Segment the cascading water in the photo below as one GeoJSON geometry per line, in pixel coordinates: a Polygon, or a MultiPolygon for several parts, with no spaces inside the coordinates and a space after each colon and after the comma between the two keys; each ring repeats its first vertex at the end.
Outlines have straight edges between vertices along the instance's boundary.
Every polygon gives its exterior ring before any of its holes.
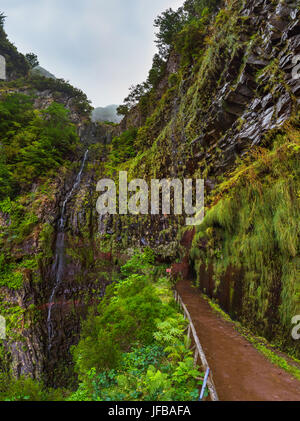
{"type": "Polygon", "coordinates": [[[79,173],[78,173],[75,181],[72,188],[66,196],[62,206],[61,215],[58,224],[57,236],[55,250],[55,257],[54,262],[52,266],[51,273],[55,280],[53,289],[50,297],[49,304],[47,321],[48,337],[48,350],[50,353],[54,332],[52,318],[52,311],[54,304],[54,300],[56,292],[58,288],[62,281],[64,266],[64,252],[65,236],[66,214],[66,210],[67,204],[75,191],[79,186],[81,182],[82,175],[88,155],[88,149],[84,155],[79,173]]]}

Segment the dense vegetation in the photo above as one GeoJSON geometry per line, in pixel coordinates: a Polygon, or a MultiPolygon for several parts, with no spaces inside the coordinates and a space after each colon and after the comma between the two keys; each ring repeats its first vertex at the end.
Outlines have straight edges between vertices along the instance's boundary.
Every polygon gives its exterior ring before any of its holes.
{"type": "Polygon", "coordinates": [[[136,149],[134,148],[134,144],[137,134],[137,129],[133,128],[125,131],[119,136],[114,137],[110,146],[110,150],[106,166],[108,174],[112,175],[118,169],[120,165],[136,155],[136,149]]]}
{"type": "Polygon", "coordinates": [[[300,206],[299,197],[300,169],[299,165],[300,141],[300,123],[299,116],[272,136],[272,149],[260,148],[251,154],[218,188],[212,201],[213,206],[208,212],[202,225],[198,227],[191,253],[191,258],[198,276],[198,287],[201,278],[199,273],[212,272],[212,284],[201,285],[209,295],[221,301],[224,309],[234,317],[239,319],[254,332],[261,334],[275,342],[280,346],[285,343],[289,344],[287,348],[292,355],[299,356],[298,344],[290,339],[290,323],[295,314],[300,313],[299,251],[300,247],[299,236],[300,206]],[[230,285],[226,291],[226,275],[230,277],[230,285]],[[244,282],[241,284],[241,276],[244,272],[244,282]],[[229,298],[222,302],[222,295],[229,298]],[[273,324],[268,323],[271,317],[273,324]],[[206,244],[205,250],[201,245],[206,244]]]}
{"type": "MultiPolygon", "coordinates": [[[[84,180],[68,203],[65,239],[65,264],[70,269],[62,281],[63,296],[62,313],[67,308],[58,331],[68,344],[72,335],[72,357],[67,348],[68,363],[54,360],[55,380],[60,376],[65,387],[49,388],[45,383],[22,376],[16,379],[4,348],[0,342],[0,400],[67,400],[71,401],[148,400],[192,400],[198,397],[202,376],[194,366],[189,343],[185,334],[186,324],[173,299],[170,279],[165,276],[166,267],[156,262],[180,263],[183,258],[187,266],[187,250],[180,240],[183,229],[181,220],[163,215],[156,218],[128,215],[103,218],[96,214],[96,181],[102,178],[115,178],[120,170],[128,170],[128,178],[205,178],[207,217],[197,229],[189,255],[190,268],[194,268],[194,286],[210,296],[235,320],[246,326],[255,334],[263,336],[294,357],[299,357],[299,345],[291,340],[291,317],[300,312],[299,257],[299,152],[300,126],[297,99],[277,58],[267,61],[253,59],[255,51],[264,51],[269,32],[260,31],[249,21],[255,17],[240,15],[243,5],[240,1],[186,0],[178,11],[166,10],[155,20],[157,52],[146,82],[133,87],[118,112],[126,117],[120,126],[106,124],[91,126],[89,119],[91,107],[85,94],[64,81],[26,73],[37,63],[36,55],[19,56],[2,31],[0,39],[18,70],[9,82],[0,82],[0,314],[7,318],[9,337],[15,348],[21,345],[26,356],[35,354],[23,345],[25,334],[40,335],[40,322],[44,323],[53,280],[48,276],[53,263],[57,221],[63,198],[76,174],[82,150],[73,121],[79,122],[81,132],[88,131],[89,158],[84,171],[84,180]],[[254,128],[265,136],[250,138],[252,120],[254,128]],[[47,104],[42,110],[34,108],[44,96],[47,104]],[[250,112],[245,113],[252,98],[257,100],[250,112]],[[271,130],[262,130],[271,119],[274,124],[271,130]],[[275,121],[286,121],[279,129],[275,121]],[[82,314],[81,333],[77,335],[82,314]]],[[[43,362],[47,365],[47,338],[42,338],[40,348],[43,362]]],[[[53,374],[45,373],[46,381],[53,374]]]]}
{"type": "MultiPolygon", "coordinates": [[[[50,182],[56,174],[59,167],[62,172],[72,167],[72,163],[80,147],[75,124],[71,124],[70,113],[63,104],[54,101],[43,109],[35,109],[36,89],[66,89],[67,84],[57,81],[51,82],[45,78],[28,76],[29,64],[36,65],[36,55],[29,54],[26,58],[17,52],[16,48],[9,42],[3,27],[5,17],[1,14],[0,42],[1,50],[5,57],[7,64],[8,81],[1,81],[0,90],[0,212],[1,227],[0,246],[0,287],[8,288],[13,291],[20,289],[28,279],[37,282],[41,280],[38,268],[43,259],[49,259],[49,250],[51,246],[53,227],[48,223],[43,224],[39,219],[39,211],[42,200],[48,200],[51,195],[50,182]],[[34,237],[38,242],[41,251],[37,254],[32,246],[28,246],[25,252],[21,252],[23,241],[31,241],[34,237]],[[24,88],[33,94],[23,94],[24,88]],[[36,186],[33,192],[32,186],[36,186]]],[[[16,303],[12,303],[6,300],[6,295],[1,292],[0,313],[7,318],[7,329],[12,337],[17,337],[16,329],[20,327],[25,311],[16,303]]],[[[35,317],[35,305],[31,306],[29,320],[35,317]]],[[[80,93],[70,87],[68,92],[71,96],[80,93]]],[[[83,93],[79,101],[87,101],[83,93]]],[[[1,344],[0,355],[1,360],[4,352],[1,344]]]]}
{"type": "Polygon", "coordinates": [[[121,269],[120,277],[106,291],[105,297],[96,308],[91,309],[89,316],[83,324],[80,342],[73,350],[75,368],[79,376],[79,389],[74,393],[64,390],[47,390],[41,383],[37,383],[26,377],[16,380],[8,374],[1,374],[0,400],[61,400],[66,399],[70,401],[153,400],[194,400],[198,399],[203,376],[194,365],[193,355],[189,348],[190,342],[184,334],[187,324],[177,307],[172,294],[170,279],[164,276],[166,267],[154,265],[154,252],[150,249],[146,249],[143,253],[136,253],[121,269]]]}
{"type": "Polygon", "coordinates": [[[184,335],[186,322],[176,307],[172,294],[170,280],[164,276],[165,268],[154,266],[154,254],[150,248],[141,253],[137,253],[122,267],[120,280],[107,289],[105,297],[98,307],[96,313],[93,311],[84,323],[79,344],[74,350],[75,366],[81,381],[78,391],[69,399],[76,400],[191,400],[198,398],[200,383],[200,373],[194,366],[192,352],[188,350],[189,342],[184,335]]]}
{"type": "Polygon", "coordinates": [[[0,200],[10,197],[12,199],[29,188],[37,177],[48,175],[51,169],[52,173],[74,150],[78,141],[75,126],[70,123],[68,112],[61,104],[53,103],[43,111],[34,110],[32,97],[21,94],[9,94],[2,96],[0,103],[0,125],[1,147],[0,178],[0,200]]]}
{"type": "MultiPolygon", "coordinates": [[[[39,264],[45,259],[49,259],[49,251],[53,229],[48,223],[42,224],[38,217],[41,200],[49,200],[51,180],[54,176],[58,168],[72,168],[71,160],[75,155],[75,151],[78,146],[78,138],[75,126],[70,122],[68,110],[62,105],[54,102],[44,110],[38,110],[34,109],[32,97],[18,93],[2,95],[0,101],[0,131],[1,145],[0,168],[0,209],[2,221],[0,243],[1,247],[0,258],[0,287],[7,287],[13,290],[19,290],[27,279],[37,282],[41,279],[38,272],[39,264]],[[20,254],[19,248],[25,240],[29,241],[36,237],[41,251],[37,254],[32,247],[28,247],[25,253],[20,254]],[[29,192],[34,182],[37,187],[35,192],[29,192]]],[[[1,314],[8,318],[8,329],[12,330],[20,324],[24,310],[9,303],[2,296],[0,308],[1,314]]]]}
{"type": "MultiPolygon", "coordinates": [[[[119,167],[128,169],[129,177],[136,178],[142,172],[147,178],[168,177],[171,172],[183,177],[187,174],[208,180],[207,197],[207,208],[208,214],[203,226],[199,228],[192,248],[191,261],[196,270],[197,286],[219,302],[224,310],[228,312],[237,320],[250,327],[254,333],[265,337],[284,350],[299,358],[299,344],[291,338],[291,318],[299,312],[299,170],[299,106],[291,88],[289,69],[284,71],[277,58],[264,61],[257,65],[250,62],[264,48],[264,37],[247,14],[240,15],[244,6],[239,2],[232,0],[218,10],[222,3],[215,3],[211,10],[205,8],[194,10],[194,19],[187,19],[181,28],[173,12],[167,12],[156,21],[162,24],[161,41],[171,46],[169,59],[175,50],[179,55],[177,71],[169,74],[167,83],[155,102],[151,93],[145,96],[138,93],[139,105],[130,105],[146,115],[139,128],[134,143],[138,154],[119,167]],[[243,114],[247,95],[254,95],[259,105],[262,97],[271,99],[265,108],[258,106],[257,116],[266,111],[272,112],[272,122],[277,120],[276,104],[284,89],[292,110],[290,122],[277,130],[269,131],[258,141],[252,143],[250,121],[254,113],[243,114]],[[173,37],[167,30],[173,17],[176,23],[173,37]],[[221,92],[229,86],[229,98],[227,102],[221,92]],[[249,124],[249,130],[242,131],[245,123],[249,124]],[[261,146],[257,149],[253,146],[256,142],[261,146]],[[178,166],[176,160],[183,164],[178,166]]],[[[262,135],[266,130],[258,125],[255,130],[262,135]]],[[[172,221],[173,226],[180,226],[179,221],[172,221]]],[[[167,252],[174,253],[171,243],[167,252]]],[[[128,118],[127,129],[132,121],[128,118]]],[[[131,114],[138,111],[133,108],[131,114]]]]}
{"type": "MultiPolygon", "coordinates": [[[[154,25],[157,29],[156,38],[156,44],[158,48],[158,53],[154,54],[152,67],[149,72],[147,80],[140,84],[131,86],[129,94],[124,100],[124,104],[118,108],[119,115],[127,115],[130,109],[138,104],[143,108],[146,115],[153,106],[151,103],[155,97],[155,91],[165,75],[166,65],[171,52],[176,46],[180,44],[183,37],[194,26],[199,29],[199,19],[202,23],[204,18],[206,25],[208,22],[207,17],[216,11],[222,0],[186,0],[183,6],[175,11],[171,8],[166,10],[159,16],[155,20],[154,25]],[[182,35],[180,31],[184,31],[182,35]],[[152,106],[150,109],[150,103],[152,106]]],[[[195,49],[198,47],[195,44],[195,49]]]]}
{"type": "Polygon", "coordinates": [[[53,94],[54,98],[58,101],[62,99],[62,98],[72,100],[72,104],[78,113],[88,118],[92,110],[91,103],[87,98],[86,94],[81,90],[73,86],[68,82],[63,79],[46,78],[40,75],[36,74],[31,74],[27,81],[31,87],[39,91],[50,90],[53,94]]]}

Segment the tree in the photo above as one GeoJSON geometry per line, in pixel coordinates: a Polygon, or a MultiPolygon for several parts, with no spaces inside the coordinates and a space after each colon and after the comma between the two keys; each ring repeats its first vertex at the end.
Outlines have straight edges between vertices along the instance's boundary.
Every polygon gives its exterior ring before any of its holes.
{"type": "Polygon", "coordinates": [[[144,82],[144,83],[136,85],[132,85],[129,89],[130,92],[129,95],[125,98],[124,103],[129,107],[127,108],[131,108],[138,103],[138,102],[145,93],[149,90],[149,86],[147,82],[144,82]]]}
{"type": "Polygon", "coordinates": [[[183,7],[184,12],[187,14],[187,20],[190,20],[194,18],[201,18],[203,13],[204,9],[206,9],[210,12],[211,12],[215,11],[217,7],[221,2],[221,0],[186,0],[183,7]]]}
{"type": "MultiPolygon", "coordinates": [[[[176,11],[171,8],[167,9],[155,19],[154,26],[158,29],[155,42],[158,48],[158,53],[153,58],[153,63],[146,82],[130,87],[129,95],[125,99],[123,105],[119,106],[117,110],[119,115],[127,115],[131,108],[135,106],[139,101],[147,103],[147,96],[152,89],[156,89],[159,83],[162,79],[166,70],[166,64],[172,47],[180,43],[187,44],[189,40],[192,40],[191,45],[196,40],[195,48],[190,50],[190,56],[195,50],[199,48],[199,40],[202,40],[199,29],[203,23],[203,16],[209,14],[217,9],[217,7],[221,2],[221,0],[186,0],[183,6],[176,11]],[[185,29],[187,33],[181,35],[181,39],[178,40],[178,34],[185,29]],[[191,36],[188,36],[191,28],[193,29],[191,36]],[[192,27],[187,26],[190,22],[192,27]]],[[[179,48],[184,51],[185,44],[179,48]]]]}
{"type": "Polygon", "coordinates": [[[0,13],[0,27],[4,28],[3,27],[5,22],[6,16],[5,17],[4,13],[0,13]]]}
{"type": "Polygon", "coordinates": [[[123,116],[121,115],[126,116],[129,112],[129,107],[126,105],[120,105],[117,109],[117,114],[123,116]]]}
{"type": "Polygon", "coordinates": [[[186,23],[196,18],[197,19],[201,18],[205,9],[209,12],[215,11],[221,2],[221,0],[186,0],[183,6],[176,11],[170,8],[157,17],[154,22],[154,26],[159,29],[156,35],[156,43],[158,47],[160,57],[166,59],[168,56],[176,35],[181,31],[186,23]]]}
{"type": "Polygon", "coordinates": [[[183,9],[179,8],[177,12],[170,8],[157,17],[154,22],[154,26],[159,29],[156,35],[156,42],[159,51],[159,55],[164,59],[168,57],[170,50],[174,40],[175,35],[182,29],[185,20],[184,17],[183,9]]]}
{"type": "Polygon", "coordinates": [[[25,55],[27,61],[31,68],[33,68],[39,65],[39,63],[37,55],[33,53],[29,53],[25,55]]]}
{"type": "Polygon", "coordinates": [[[147,82],[152,88],[156,88],[160,81],[164,73],[166,66],[166,62],[159,54],[155,54],[153,58],[153,62],[151,70],[150,69],[147,81],[147,82]]]}
{"type": "Polygon", "coordinates": [[[75,125],[71,123],[68,110],[61,104],[53,102],[49,107],[43,110],[34,110],[32,98],[23,94],[9,94],[1,97],[0,103],[0,201],[8,195],[12,198],[22,190],[30,187],[34,178],[46,175],[48,171],[56,168],[64,163],[73,153],[78,141],[75,125]]]}

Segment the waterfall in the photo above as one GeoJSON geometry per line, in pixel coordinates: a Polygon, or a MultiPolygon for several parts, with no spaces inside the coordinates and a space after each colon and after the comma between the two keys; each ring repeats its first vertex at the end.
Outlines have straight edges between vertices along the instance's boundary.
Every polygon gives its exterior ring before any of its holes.
{"type": "Polygon", "coordinates": [[[49,304],[47,321],[48,337],[48,350],[50,353],[54,332],[52,320],[52,309],[54,305],[54,301],[56,292],[58,288],[62,281],[64,266],[64,252],[65,236],[66,214],[67,205],[73,194],[79,186],[81,182],[82,175],[89,151],[87,150],[84,155],[79,173],[78,173],[72,188],[67,194],[64,201],[62,206],[60,218],[58,223],[57,236],[55,248],[55,257],[54,262],[52,266],[51,273],[55,280],[53,289],[50,297],[49,304]]]}

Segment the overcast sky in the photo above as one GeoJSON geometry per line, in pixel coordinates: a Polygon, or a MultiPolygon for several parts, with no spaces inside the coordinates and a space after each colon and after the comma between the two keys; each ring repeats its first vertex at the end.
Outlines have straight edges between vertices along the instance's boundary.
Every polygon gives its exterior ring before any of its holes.
{"type": "Polygon", "coordinates": [[[176,9],[183,4],[183,0],[1,0],[0,8],[7,17],[5,28],[9,38],[22,53],[33,52],[39,56],[40,65],[58,77],[68,80],[75,86],[81,88],[88,96],[95,107],[111,104],[120,104],[128,93],[128,89],[130,85],[142,82],[146,79],[155,51],[153,22],[155,17],[169,7],[176,9]]]}

